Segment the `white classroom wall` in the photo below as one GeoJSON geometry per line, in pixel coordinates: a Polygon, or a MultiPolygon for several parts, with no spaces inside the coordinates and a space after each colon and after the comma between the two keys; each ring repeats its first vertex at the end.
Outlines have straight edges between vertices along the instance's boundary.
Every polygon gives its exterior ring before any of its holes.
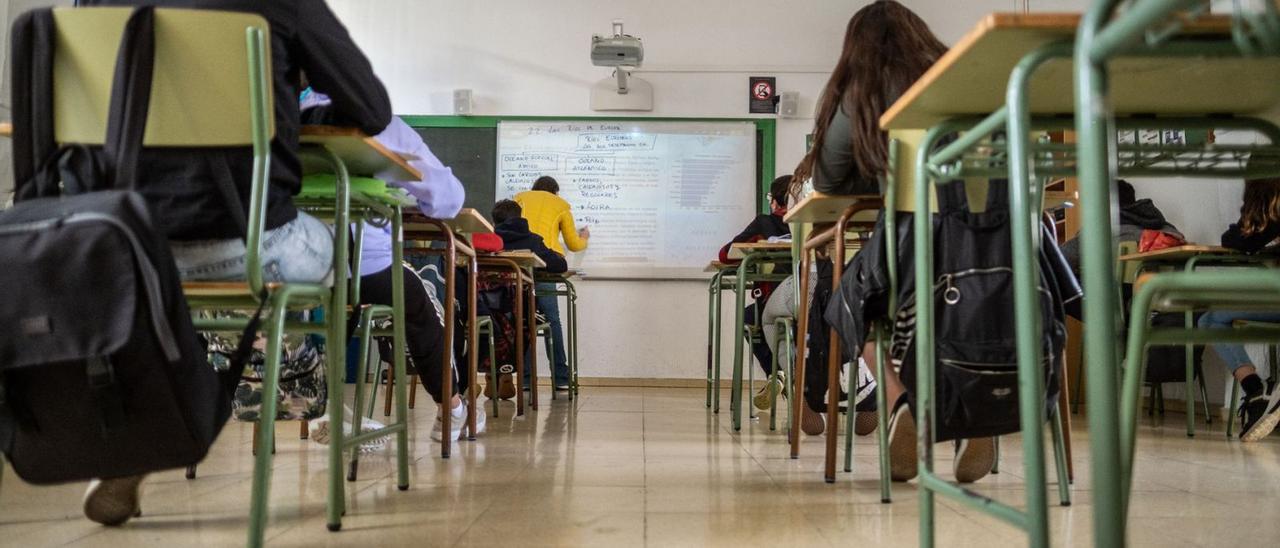
{"type": "MultiPolygon", "coordinates": [[[[430,0],[329,0],[390,91],[397,114],[452,114],[452,89],[474,89],[475,115],[610,116],[589,109],[589,87],[611,72],[591,65],[588,56],[590,34],[609,32],[612,19],[622,18],[627,32],[642,37],[645,47],[644,67],[636,73],[654,86],[654,110],[642,116],[685,117],[747,117],[747,76],[776,75],[780,91],[800,91],[803,119],[778,121],[777,174],[789,173],[804,153],[804,135],[811,130],[814,101],[834,65],[848,19],[865,2],[841,0],[770,1],[760,0],[656,0],[638,1],[558,0],[546,1],[488,0],[469,2],[430,0]]],[[[704,376],[707,348],[707,293],[705,281],[588,281],[579,282],[582,376],[629,378],[699,378],[704,376]]],[[[1014,0],[907,0],[945,42],[952,44],[988,12],[1015,9],[1014,0]]],[[[1032,8],[1041,11],[1079,11],[1085,0],[1063,2],[1032,1],[1032,8]]],[[[727,364],[733,355],[727,342],[723,349],[727,364]]],[[[732,308],[725,303],[726,320],[732,319],[732,308]]],[[[707,249],[709,261],[717,250],[707,249]]]]}

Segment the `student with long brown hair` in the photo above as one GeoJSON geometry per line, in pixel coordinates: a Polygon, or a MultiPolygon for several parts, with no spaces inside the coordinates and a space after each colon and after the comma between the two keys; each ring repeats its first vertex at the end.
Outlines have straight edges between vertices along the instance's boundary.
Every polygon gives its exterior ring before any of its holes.
{"type": "Polygon", "coordinates": [[[815,190],[829,194],[876,194],[880,192],[878,180],[886,171],[888,142],[887,133],[879,128],[879,117],[949,49],[932,32],[924,21],[911,10],[894,0],[879,0],[857,11],[848,23],[839,60],[818,101],[811,153],[800,164],[793,179],[794,189],[811,176],[815,190]]]}
{"type": "MultiPolygon", "coordinates": [[[[917,14],[894,0],[879,0],[858,11],[849,21],[840,58],[818,102],[813,145],[795,173],[793,196],[804,180],[812,178],[814,191],[836,195],[881,194],[880,181],[888,169],[888,134],[879,127],[879,119],[887,109],[948,50],[917,14]]],[[[885,378],[879,380],[879,389],[886,390],[886,401],[891,402],[890,431],[891,476],[896,481],[906,481],[916,476],[916,439],[914,422],[907,404],[906,388],[893,368],[887,368],[885,378]]],[[[993,438],[959,440],[955,462],[956,479],[965,483],[975,481],[989,473],[995,457],[993,438]]],[[[874,372],[874,340],[864,346],[861,354],[874,372]]],[[[809,328],[826,329],[823,324],[809,328]]],[[[826,388],[810,386],[809,391],[826,388]]]]}
{"type": "MultiPolygon", "coordinates": [[[[1272,389],[1270,395],[1243,345],[1234,343],[1218,343],[1209,346],[1221,359],[1245,392],[1239,410],[1242,428],[1239,436],[1246,442],[1258,441],[1270,434],[1280,422],[1280,390],[1272,389]]],[[[1240,219],[1221,236],[1221,243],[1225,247],[1248,253],[1260,251],[1280,237],[1280,178],[1246,180],[1240,219]]],[[[1280,311],[1265,312],[1211,311],[1199,318],[1198,325],[1203,328],[1230,329],[1237,320],[1280,322],[1280,311]]]]}

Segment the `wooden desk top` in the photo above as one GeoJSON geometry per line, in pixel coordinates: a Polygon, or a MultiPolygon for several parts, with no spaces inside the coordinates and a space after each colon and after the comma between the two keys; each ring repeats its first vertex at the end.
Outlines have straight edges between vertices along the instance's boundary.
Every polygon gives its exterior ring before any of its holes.
{"type": "MultiPolygon", "coordinates": [[[[1073,41],[1080,18],[1079,14],[1021,14],[999,13],[986,16],[891,106],[879,120],[883,129],[925,129],[957,115],[986,115],[1005,105],[1006,87],[1013,67],[1027,54],[1042,45],[1061,40],[1073,41]]],[[[1280,104],[1280,58],[1144,57],[1120,57],[1109,63],[1110,105],[1117,114],[1178,114],[1231,113],[1241,115],[1263,115],[1280,104]]],[[[1030,82],[1030,108],[1036,114],[1068,114],[1074,112],[1072,65],[1070,59],[1055,59],[1042,65],[1030,82]]],[[[1230,16],[1204,16],[1186,25],[1182,34],[1230,40],[1230,16]]]]}
{"type": "Polygon", "coordinates": [[[792,242],[779,242],[775,243],[763,242],[755,242],[751,243],[736,243],[731,245],[728,255],[730,259],[744,259],[747,253],[755,251],[790,251],[792,248],[792,242]]]}
{"type": "Polygon", "coordinates": [[[881,204],[875,208],[855,215],[853,220],[857,222],[874,222],[882,206],[882,195],[828,195],[816,192],[801,200],[785,214],[784,221],[790,223],[818,223],[835,222],[849,206],[857,202],[867,200],[880,200],[881,204]]]}
{"type": "Polygon", "coordinates": [[[703,271],[706,272],[711,273],[736,267],[738,265],[734,264],[725,263],[718,261],[711,261],[708,265],[703,271]]]}
{"type": "Polygon", "coordinates": [[[13,127],[11,122],[0,122],[0,136],[8,137],[12,135],[13,127]]]}
{"type": "Polygon", "coordinates": [[[1151,251],[1127,254],[1119,257],[1119,261],[1172,261],[1185,260],[1198,255],[1213,254],[1241,254],[1237,251],[1219,246],[1211,246],[1191,244],[1151,251]]]}
{"type": "MultiPolygon", "coordinates": [[[[372,176],[392,169],[394,177],[401,180],[422,180],[422,174],[408,163],[404,158],[388,149],[373,138],[354,128],[317,125],[304,125],[301,129],[300,141],[304,144],[324,146],[342,159],[353,176],[372,176]]],[[[304,173],[328,172],[328,168],[321,162],[304,157],[303,162],[304,173]]]]}
{"type": "Polygon", "coordinates": [[[521,267],[532,268],[545,268],[547,264],[531,251],[523,250],[514,250],[495,253],[481,253],[476,255],[483,265],[483,260],[487,258],[511,259],[521,267]]]}
{"type": "MultiPolygon", "coordinates": [[[[488,234],[494,232],[493,226],[475,209],[463,208],[454,219],[441,219],[455,233],[462,234],[488,234]]],[[[410,212],[406,211],[404,215],[404,231],[413,231],[434,232],[438,230],[435,225],[425,224],[424,217],[418,211],[410,212]]]]}

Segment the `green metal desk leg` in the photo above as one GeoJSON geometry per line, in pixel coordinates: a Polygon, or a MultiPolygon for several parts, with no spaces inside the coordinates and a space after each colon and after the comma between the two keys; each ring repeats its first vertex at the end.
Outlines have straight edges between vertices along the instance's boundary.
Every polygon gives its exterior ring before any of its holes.
{"type": "MultiPolygon", "coordinates": [[[[1194,364],[1193,345],[1188,344],[1184,346],[1185,374],[1184,390],[1185,394],[1185,409],[1187,437],[1192,438],[1195,434],[1195,420],[1196,414],[1194,380],[1194,364]]],[[[1193,314],[1190,310],[1184,313],[1184,327],[1189,329],[1194,327],[1193,314]]]]}
{"type": "Polygon", "coordinates": [[[719,290],[719,281],[722,273],[718,271],[712,275],[708,288],[708,331],[706,377],[706,407],[711,409],[714,386],[713,375],[713,353],[716,340],[716,329],[714,318],[717,312],[716,307],[716,295],[719,290]]]}
{"type": "Polygon", "coordinates": [[[720,391],[721,364],[722,304],[722,284],[725,273],[734,271],[727,270],[718,273],[721,277],[721,282],[719,282],[713,295],[713,326],[712,330],[714,334],[713,353],[713,370],[712,374],[713,386],[713,413],[718,414],[720,406],[721,389],[720,391]]]}
{"type": "Polygon", "coordinates": [[[1063,419],[1061,415],[1061,406],[1055,405],[1052,411],[1052,433],[1054,437],[1055,451],[1055,463],[1058,485],[1061,506],[1071,506],[1071,484],[1065,448],[1065,434],[1063,428],[1063,419]]]}
{"type": "Polygon", "coordinates": [[[745,290],[747,283],[747,275],[754,257],[749,253],[742,261],[737,270],[737,283],[735,289],[735,323],[732,331],[734,339],[734,358],[732,376],[730,402],[730,411],[732,415],[732,423],[734,431],[740,431],[742,419],[742,380],[745,339],[741,336],[744,324],[745,290]]]}
{"type": "MultiPolygon", "coordinates": [[[[392,282],[393,302],[393,311],[392,326],[393,330],[394,378],[404,380],[395,384],[396,423],[407,425],[396,433],[397,488],[402,491],[409,489],[409,474],[407,457],[409,453],[407,392],[409,385],[406,367],[406,330],[404,284],[404,268],[393,268],[392,282]]],[[[392,222],[392,267],[403,265],[402,214],[401,208],[396,206],[392,222]]]]}
{"type": "Polygon", "coordinates": [[[1067,43],[1041,48],[1021,60],[1011,74],[1006,100],[1008,110],[1007,125],[1010,209],[1014,265],[1013,271],[1019,387],[1020,426],[1022,431],[1024,476],[1026,483],[1026,528],[1032,546],[1047,547],[1049,542],[1043,427],[1044,377],[1041,340],[1042,328],[1038,284],[1040,279],[1039,250],[1042,191],[1040,183],[1031,171],[1032,156],[1029,99],[1029,79],[1036,68],[1052,57],[1064,56],[1070,51],[1067,43]]]}
{"type": "MultiPolygon", "coordinates": [[[[935,340],[934,304],[932,299],[919,299],[917,303],[916,332],[917,342],[917,412],[916,421],[918,444],[918,467],[920,476],[933,473],[933,427],[935,340]]],[[[930,210],[931,178],[928,168],[928,154],[942,134],[941,128],[935,127],[928,132],[919,147],[916,160],[916,188],[913,221],[914,227],[915,287],[932,287],[933,253],[933,239],[930,210]]],[[[919,489],[919,546],[926,548],[932,548],[934,544],[934,492],[925,486],[919,489]]]]}
{"type": "MultiPolygon", "coordinates": [[[[888,419],[890,411],[885,390],[878,385],[876,392],[877,403],[878,435],[880,473],[881,503],[891,503],[890,458],[888,450],[888,419]]],[[[889,344],[888,336],[882,324],[878,322],[874,326],[876,341],[876,370],[877,379],[884,379],[886,374],[886,362],[888,358],[887,348],[889,344]]]]}
{"type": "Polygon", "coordinates": [[[1117,393],[1115,388],[1118,301],[1114,289],[1115,246],[1112,227],[1111,192],[1112,159],[1109,140],[1113,134],[1106,99],[1107,89],[1105,64],[1094,59],[1092,52],[1096,37],[1116,8],[1119,0],[1099,0],[1084,14],[1078,30],[1074,56],[1075,113],[1077,138],[1077,163],[1082,224],[1091,228],[1080,234],[1085,294],[1091,296],[1084,301],[1085,363],[1094,369],[1087,374],[1088,418],[1095,545],[1101,548],[1117,548],[1125,545],[1125,521],[1119,475],[1120,465],[1117,393]]]}
{"type": "MultiPolygon", "coordinates": [[[[330,531],[340,530],[342,515],[345,511],[345,485],[343,471],[343,451],[346,434],[344,430],[344,405],[346,350],[346,325],[349,285],[346,280],[347,272],[350,231],[349,212],[350,204],[348,172],[345,165],[337,155],[325,148],[323,155],[331,166],[336,178],[335,192],[333,273],[334,277],[332,295],[325,318],[328,324],[326,347],[328,363],[327,380],[330,399],[334,404],[329,407],[330,427],[330,444],[328,448],[328,481],[327,526],[330,531]]],[[[264,394],[275,394],[274,390],[266,392],[264,386],[264,394]]]]}

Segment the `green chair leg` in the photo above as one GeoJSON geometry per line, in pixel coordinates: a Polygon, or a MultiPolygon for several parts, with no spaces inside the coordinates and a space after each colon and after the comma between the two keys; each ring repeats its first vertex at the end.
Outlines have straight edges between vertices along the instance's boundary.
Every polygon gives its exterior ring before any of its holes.
{"type": "MultiPolygon", "coordinates": [[[[712,330],[714,334],[713,351],[712,393],[713,401],[712,408],[714,414],[718,414],[720,409],[721,386],[720,388],[721,366],[722,298],[721,287],[717,283],[712,299],[713,303],[712,330]]],[[[723,280],[723,271],[720,276],[723,280]]]]}
{"type": "MultiPolygon", "coordinates": [[[[891,479],[888,430],[888,419],[891,411],[885,390],[882,385],[878,385],[876,392],[877,403],[878,435],[880,474],[881,503],[891,503],[891,479]]],[[[882,324],[878,323],[874,326],[876,341],[876,373],[878,382],[886,377],[886,362],[888,358],[887,347],[889,343],[882,324]]]]}
{"type": "MultiPolygon", "coordinates": [[[[269,493],[271,480],[273,455],[271,451],[262,450],[256,453],[251,487],[250,520],[248,531],[248,546],[259,547],[263,545],[269,510],[269,493]]],[[[288,298],[287,289],[272,296],[269,321],[264,323],[264,330],[267,338],[266,359],[262,376],[262,390],[264,395],[273,395],[277,393],[285,315],[285,306],[288,298]]],[[[277,409],[277,397],[263,397],[260,416],[266,419],[259,422],[257,443],[259,447],[269,447],[273,444],[277,409]]]]}
{"type": "MultiPolygon", "coordinates": [[[[373,319],[373,308],[365,307],[361,313],[359,327],[359,358],[356,371],[356,385],[353,406],[355,410],[352,419],[354,433],[362,432],[363,415],[359,411],[362,407],[364,397],[366,373],[371,345],[371,335],[373,319]]],[[[354,447],[351,451],[347,479],[350,482],[356,481],[358,473],[359,455],[359,447],[354,447]]],[[[376,384],[374,388],[376,396],[376,384]]]]}

